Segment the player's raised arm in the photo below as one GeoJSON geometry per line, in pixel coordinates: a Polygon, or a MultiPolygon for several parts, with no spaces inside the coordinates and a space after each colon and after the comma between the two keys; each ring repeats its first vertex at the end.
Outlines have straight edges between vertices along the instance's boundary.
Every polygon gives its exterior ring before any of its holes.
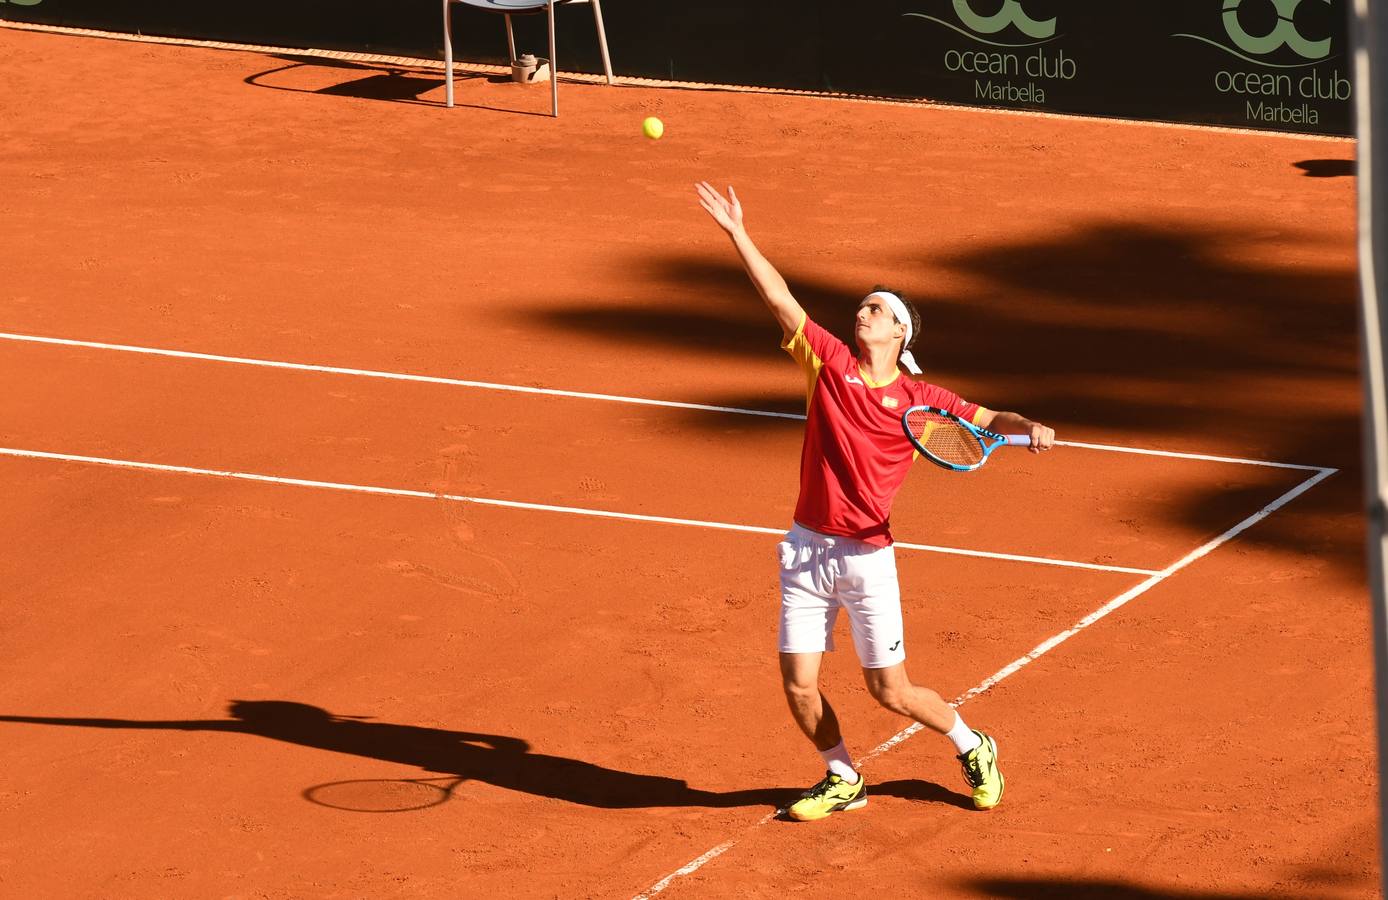
{"type": "Polygon", "coordinates": [[[1054,445],[1055,433],[1053,429],[1031,420],[1015,412],[995,411],[986,417],[988,421],[978,421],[978,425],[995,433],[1024,434],[1030,436],[1031,440],[1030,448],[1032,452],[1039,452],[1050,449],[1054,445]]]}
{"type": "Polygon", "coordinates": [[[696,185],[701,206],[730,237],[751,280],[788,338],[798,330],[806,313],[790,292],[784,279],[756,247],[744,229],[742,208],[731,185],[726,198],[705,181],[696,185]]]}

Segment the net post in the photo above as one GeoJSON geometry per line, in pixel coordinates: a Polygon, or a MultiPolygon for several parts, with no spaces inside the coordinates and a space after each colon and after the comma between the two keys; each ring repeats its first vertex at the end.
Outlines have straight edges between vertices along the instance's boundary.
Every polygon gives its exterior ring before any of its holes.
{"type": "Polygon", "coordinates": [[[1388,394],[1385,390],[1383,349],[1388,342],[1388,314],[1385,310],[1384,282],[1377,275],[1388,276],[1388,151],[1388,30],[1388,0],[1352,0],[1350,30],[1354,53],[1355,130],[1357,139],[1358,253],[1360,288],[1360,328],[1365,410],[1363,423],[1369,593],[1373,617],[1379,788],[1380,884],[1388,884],[1388,841],[1384,834],[1388,813],[1388,672],[1388,596],[1385,592],[1385,556],[1388,552],[1388,538],[1385,534],[1385,504],[1388,500],[1388,394]]]}

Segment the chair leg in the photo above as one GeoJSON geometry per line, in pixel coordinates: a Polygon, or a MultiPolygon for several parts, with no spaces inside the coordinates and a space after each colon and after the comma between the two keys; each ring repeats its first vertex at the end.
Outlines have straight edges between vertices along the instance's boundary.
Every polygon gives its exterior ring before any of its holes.
{"type": "Polygon", "coordinates": [[[443,10],[445,70],[446,98],[446,108],[452,108],[454,104],[453,51],[451,37],[451,0],[443,0],[442,4],[443,10]]]}
{"type": "Polygon", "coordinates": [[[504,16],[505,21],[509,55],[508,63],[514,62],[517,58],[517,56],[512,23],[511,16],[508,14],[504,16]]]}
{"type": "Polygon", "coordinates": [[[614,84],[614,79],[610,61],[601,8],[599,0],[590,0],[593,9],[603,65],[608,84],[614,84]]]}
{"type": "Polygon", "coordinates": [[[552,117],[558,117],[557,79],[556,44],[554,10],[555,0],[548,0],[547,9],[548,15],[549,59],[552,100],[552,117]]]}

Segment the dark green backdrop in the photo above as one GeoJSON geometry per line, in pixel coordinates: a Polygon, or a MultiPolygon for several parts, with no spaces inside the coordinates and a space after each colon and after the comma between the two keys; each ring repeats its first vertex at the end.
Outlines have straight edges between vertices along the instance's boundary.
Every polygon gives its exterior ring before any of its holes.
{"type": "MultiPolygon", "coordinates": [[[[1332,134],[1352,133],[1346,0],[859,0],[848,4],[824,0],[697,0],[688,4],[651,0],[602,0],[615,71],[625,75],[936,99],[959,103],[1332,134]]],[[[191,3],[181,0],[0,0],[0,18],[152,34],[300,47],[331,48],[439,58],[441,54],[441,3],[430,0],[254,0],[191,3]]],[[[454,13],[461,59],[505,63],[501,18],[459,6],[454,13]]],[[[560,69],[599,71],[592,15],[586,5],[560,9],[560,69]]],[[[544,56],[543,16],[517,20],[522,48],[544,56]]]]}

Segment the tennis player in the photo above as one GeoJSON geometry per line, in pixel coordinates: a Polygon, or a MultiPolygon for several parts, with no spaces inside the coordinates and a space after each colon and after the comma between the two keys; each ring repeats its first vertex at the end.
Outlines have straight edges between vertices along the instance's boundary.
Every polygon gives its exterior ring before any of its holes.
{"type": "Polygon", "coordinates": [[[826,776],[786,809],[789,817],[806,822],[867,805],[866,783],[854,765],[833,709],[818,688],[823,653],[834,648],[832,631],[839,609],[846,611],[868,690],[881,705],[944,735],[953,743],[976,808],[989,810],[1000,802],[1004,787],[995,738],[968,726],[937,692],[914,684],[907,676],[900,595],[889,523],[892,502],[906,476],[915,452],[904,436],[899,417],[909,406],[926,404],[946,409],[986,429],[1030,435],[1033,453],[1052,447],[1054,430],[1015,413],[992,411],[924,381],[901,377],[899,365],[915,376],[921,374],[909,350],[920,332],[920,318],[913,306],[896,292],[878,287],[858,304],[855,322],[856,353],[808,317],[776,270],[755,247],[744,226],[742,208],[731,186],[725,198],[707,182],[696,185],[700,204],[731,239],[750,278],[783,331],[782,347],[799,363],[808,381],[808,411],[801,461],[800,490],[792,528],[778,547],[782,598],[779,637],[780,665],[785,694],[796,723],[813,743],[827,766],[826,776]]]}

